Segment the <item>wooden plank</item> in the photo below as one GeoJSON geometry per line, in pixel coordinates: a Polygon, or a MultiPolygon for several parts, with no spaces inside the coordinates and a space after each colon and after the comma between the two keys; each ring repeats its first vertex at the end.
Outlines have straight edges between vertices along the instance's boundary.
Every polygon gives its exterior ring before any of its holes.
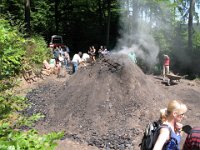
{"type": "Polygon", "coordinates": [[[179,80],[183,77],[177,75],[169,74],[165,75],[171,80],[179,80]]]}

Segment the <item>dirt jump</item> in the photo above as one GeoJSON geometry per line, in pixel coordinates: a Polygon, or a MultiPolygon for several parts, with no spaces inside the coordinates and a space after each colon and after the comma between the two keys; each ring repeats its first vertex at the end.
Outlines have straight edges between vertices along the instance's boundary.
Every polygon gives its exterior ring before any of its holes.
{"type": "Polygon", "coordinates": [[[116,54],[99,59],[93,64],[79,69],[77,73],[66,78],[58,79],[53,76],[48,77],[45,81],[36,88],[29,92],[26,96],[33,105],[27,110],[28,115],[39,112],[45,115],[45,118],[36,123],[36,128],[42,133],[46,133],[52,131],[65,131],[65,137],[61,140],[59,150],[67,148],[61,145],[65,143],[68,146],[70,150],[81,149],[85,149],[80,146],[74,148],[62,141],[73,141],[86,146],[86,149],[94,149],[137,150],[143,134],[143,131],[147,123],[159,118],[159,111],[161,108],[165,108],[170,99],[180,99],[187,105],[189,109],[186,115],[187,117],[182,124],[189,124],[192,126],[200,125],[200,114],[199,110],[200,102],[200,83],[197,81],[191,81],[183,79],[178,85],[168,86],[162,84],[160,80],[152,75],[145,75],[139,67],[135,64],[126,56],[120,56],[116,54]]]}

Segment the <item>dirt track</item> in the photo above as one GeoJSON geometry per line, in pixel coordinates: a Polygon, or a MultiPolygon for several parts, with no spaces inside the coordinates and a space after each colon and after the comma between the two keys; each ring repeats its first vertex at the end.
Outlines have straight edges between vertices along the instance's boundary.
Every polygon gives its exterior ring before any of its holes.
{"type": "Polygon", "coordinates": [[[151,75],[145,75],[138,66],[134,64],[125,56],[121,58],[117,56],[111,56],[97,61],[95,64],[80,69],[77,74],[58,79],[54,76],[50,76],[45,80],[39,83],[36,88],[27,94],[28,100],[34,104],[28,111],[29,114],[40,112],[46,115],[44,119],[37,123],[36,128],[43,133],[53,131],[65,131],[66,135],[64,139],[60,143],[58,149],[61,150],[68,149],[67,146],[72,150],[79,149],[84,149],[88,150],[93,149],[132,149],[137,150],[145,125],[150,121],[159,117],[158,110],[165,107],[169,100],[174,99],[181,99],[189,106],[188,116],[183,123],[195,126],[200,124],[200,114],[199,110],[200,102],[200,83],[195,81],[182,80],[179,84],[171,86],[166,86],[162,84],[160,79],[151,75]]]}

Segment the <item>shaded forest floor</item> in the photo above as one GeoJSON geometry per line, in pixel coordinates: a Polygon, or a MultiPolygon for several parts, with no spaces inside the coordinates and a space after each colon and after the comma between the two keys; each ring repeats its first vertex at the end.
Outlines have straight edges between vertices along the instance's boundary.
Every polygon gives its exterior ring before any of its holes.
{"type": "Polygon", "coordinates": [[[167,103],[172,99],[180,99],[185,103],[186,103],[189,109],[186,115],[187,117],[182,124],[189,124],[192,126],[196,126],[200,124],[200,115],[199,111],[200,101],[200,82],[181,79],[181,82],[175,85],[169,86],[162,84],[161,79],[162,78],[151,75],[145,75],[138,66],[134,64],[126,57],[120,57],[116,55],[99,59],[95,64],[82,68],[74,75],[58,78],[53,75],[49,76],[44,79],[31,84],[24,83],[19,88],[21,93],[25,95],[33,105],[27,111],[29,115],[39,112],[45,115],[45,118],[39,121],[35,126],[41,133],[47,133],[51,131],[65,131],[65,136],[59,143],[57,150],[64,150],[68,149],[73,150],[84,149],[82,150],[109,149],[117,149],[124,150],[132,149],[137,150],[146,124],[150,121],[154,120],[158,118],[160,109],[166,107],[167,103]]]}

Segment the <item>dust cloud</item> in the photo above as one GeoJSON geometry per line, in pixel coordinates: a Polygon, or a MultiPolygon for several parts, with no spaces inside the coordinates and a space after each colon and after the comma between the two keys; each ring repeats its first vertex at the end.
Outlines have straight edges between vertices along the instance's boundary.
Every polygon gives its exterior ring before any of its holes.
{"type": "MultiPolygon", "coordinates": [[[[130,52],[134,52],[138,58],[142,59],[148,66],[152,66],[156,64],[158,60],[158,55],[160,51],[159,45],[157,44],[155,39],[152,33],[157,29],[161,28],[165,29],[170,28],[165,24],[161,20],[156,20],[154,16],[155,14],[151,14],[151,16],[148,16],[150,9],[148,5],[143,0],[137,1],[139,0],[128,0],[124,1],[119,1],[122,10],[121,14],[120,23],[119,23],[121,28],[120,31],[120,37],[114,51],[120,54],[127,54],[127,56],[130,52]],[[145,3],[145,8],[144,6],[145,3]]],[[[164,9],[160,9],[165,17],[168,15],[166,9],[164,12],[164,9]]],[[[164,4],[162,4],[157,8],[165,8],[164,4]]]]}

